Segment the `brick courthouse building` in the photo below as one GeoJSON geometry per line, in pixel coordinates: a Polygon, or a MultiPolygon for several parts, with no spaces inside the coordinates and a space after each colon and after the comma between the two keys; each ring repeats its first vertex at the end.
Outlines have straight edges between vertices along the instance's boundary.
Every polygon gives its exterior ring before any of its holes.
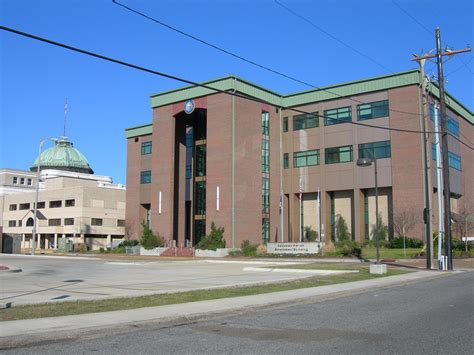
{"type": "MultiPolygon", "coordinates": [[[[392,236],[394,215],[402,211],[410,211],[416,218],[416,227],[411,231],[412,237],[423,238],[424,183],[421,134],[380,129],[348,122],[418,131],[422,130],[419,70],[405,72],[366,79],[288,95],[281,95],[234,76],[208,81],[204,85],[241,95],[234,96],[200,87],[190,86],[150,96],[154,120],[149,124],[126,129],[127,147],[127,165],[126,220],[132,235],[138,239],[142,222],[148,222],[153,230],[168,240],[174,239],[179,245],[187,240],[193,245],[210,230],[211,222],[225,228],[226,247],[238,247],[245,238],[255,242],[270,241],[300,241],[301,226],[319,230],[326,240],[335,240],[334,225],[339,216],[344,217],[352,238],[359,241],[370,239],[375,220],[374,167],[360,167],[355,163],[359,157],[377,157],[380,213],[392,236]],[[318,189],[320,193],[320,209],[317,208],[318,189]],[[254,98],[261,101],[251,101],[241,96],[254,98]]],[[[473,200],[473,151],[449,136],[450,173],[453,211],[461,208],[464,201],[473,200]]],[[[448,128],[451,134],[469,144],[474,141],[473,126],[473,113],[448,94],[448,128]]],[[[432,200],[436,202],[436,177],[431,147],[428,152],[432,187],[432,200]]],[[[436,101],[438,90],[434,87],[430,102],[436,101]]],[[[431,112],[430,131],[434,130],[432,108],[431,112]]],[[[435,218],[437,207],[433,202],[432,211],[435,218]]]]}

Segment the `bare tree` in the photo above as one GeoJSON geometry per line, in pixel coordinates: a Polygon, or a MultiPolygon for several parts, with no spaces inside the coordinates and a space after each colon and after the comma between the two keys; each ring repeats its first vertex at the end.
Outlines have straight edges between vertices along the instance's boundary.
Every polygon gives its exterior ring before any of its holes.
{"type": "Polygon", "coordinates": [[[462,208],[456,215],[456,223],[453,224],[453,228],[456,233],[465,243],[465,251],[468,252],[468,238],[470,233],[474,231],[474,206],[472,202],[465,202],[462,208]]]}
{"type": "Polygon", "coordinates": [[[403,211],[398,211],[394,213],[393,222],[393,226],[396,234],[400,237],[406,237],[411,229],[414,227],[417,221],[415,214],[413,212],[405,210],[401,210],[403,211]]]}

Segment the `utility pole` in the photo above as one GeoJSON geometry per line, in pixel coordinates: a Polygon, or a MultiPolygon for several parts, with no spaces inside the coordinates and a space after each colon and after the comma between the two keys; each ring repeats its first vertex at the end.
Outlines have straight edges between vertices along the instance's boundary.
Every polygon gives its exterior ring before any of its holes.
{"type": "Polygon", "coordinates": [[[420,113],[420,125],[423,131],[422,136],[423,176],[424,198],[424,205],[423,218],[425,226],[426,258],[426,268],[430,270],[432,266],[433,250],[433,245],[431,216],[432,198],[432,188],[430,166],[430,160],[428,159],[428,155],[430,138],[428,132],[427,106],[428,104],[426,86],[425,70],[424,72],[426,59],[420,59],[414,54],[415,59],[420,65],[421,106],[420,113]]]}
{"type": "MultiPolygon", "coordinates": [[[[451,56],[460,53],[471,51],[471,49],[469,48],[458,50],[441,49],[440,30],[438,26],[435,31],[436,41],[436,53],[416,57],[411,60],[419,61],[432,58],[436,58],[437,62],[439,89],[439,95],[441,119],[442,148],[443,164],[444,206],[444,208],[445,248],[445,254],[447,257],[447,270],[453,270],[451,243],[451,237],[450,194],[449,168],[448,151],[448,138],[446,112],[446,106],[444,88],[443,61],[443,56],[451,56]]],[[[440,188],[437,193],[441,193],[440,188]]]]}

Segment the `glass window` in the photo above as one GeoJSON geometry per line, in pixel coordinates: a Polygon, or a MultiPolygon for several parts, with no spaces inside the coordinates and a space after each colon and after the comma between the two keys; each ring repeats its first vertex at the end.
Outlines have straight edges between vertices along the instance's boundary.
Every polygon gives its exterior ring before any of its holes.
{"type": "Polygon", "coordinates": [[[315,150],[311,150],[298,152],[294,152],[293,155],[293,167],[295,168],[309,166],[319,165],[320,157],[320,153],[319,149],[315,150]]]}
{"type": "Polygon", "coordinates": [[[261,148],[261,158],[262,172],[267,173],[269,172],[270,159],[269,148],[269,141],[266,137],[262,139],[261,148]]]}
{"type": "Polygon", "coordinates": [[[389,100],[384,100],[382,101],[373,102],[371,103],[361,104],[357,106],[357,120],[363,120],[372,119],[382,117],[389,117],[389,100]]]}
{"type": "Polygon", "coordinates": [[[74,225],[74,218],[65,218],[64,221],[64,225],[74,225]]]}
{"type": "Polygon", "coordinates": [[[38,202],[38,206],[37,209],[41,209],[45,208],[45,202],[38,202]]]}
{"type": "Polygon", "coordinates": [[[23,185],[25,184],[25,178],[22,177],[20,180],[20,184],[23,185]]]}
{"type": "Polygon", "coordinates": [[[9,210],[12,211],[18,210],[17,209],[17,205],[15,204],[10,204],[9,206],[9,210]]]}
{"type": "Polygon", "coordinates": [[[269,241],[270,233],[270,222],[269,218],[262,218],[262,239],[263,243],[267,243],[269,241]]]}
{"type": "Polygon", "coordinates": [[[121,219],[118,219],[117,222],[117,227],[125,227],[125,220],[121,219]]]}
{"type": "Polygon", "coordinates": [[[22,220],[18,220],[18,227],[22,227],[22,220]]]}
{"type": "MultiPolygon", "coordinates": [[[[449,116],[447,115],[446,127],[448,131],[449,132],[454,135],[454,136],[459,137],[460,133],[459,123],[457,119],[449,116]]],[[[435,108],[433,104],[430,104],[430,119],[433,123],[434,122],[435,112],[435,108]]],[[[441,129],[441,117],[440,110],[436,109],[438,116],[439,129],[441,129]]]]}
{"type": "Polygon", "coordinates": [[[325,123],[326,126],[342,123],[348,122],[352,121],[352,109],[349,105],[348,107],[343,107],[334,109],[326,110],[324,111],[325,123]]]}
{"type": "Polygon", "coordinates": [[[205,232],[206,226],[205,220],[195,220],[194,225],[194,243],[196,244],[205,236],[205,232]]]}
{"type": "Polygon", "coordinates": [[[65,207],[74,207],[75,205],[75,199],[68,199],[70,200],[65,200],[65,207]]]}
{"type": "Polygon", "coordinates": [[[48,222],[48,226],[60,226],[61,224],[61,219],[59,218],[55,219],[49,219],[48,222]]]}
{"type": "Polygon", "coordinates": [[[289,153],[284,153],[283,158],[283,167],[284,169],[288,169],[289,167],[289,153]]]}
{"type": "Polygon", "coordinates": [[[325,163],[327,164],[340,163],[347,162],[351,162],[353,158],[352,157],[352,146],[343,146],[341,147],[326,148],[325,151],[325,163]]]}
{"type": "Polygon", "coordinates": [[[201,176],[206,176],[206,145],[197,145],[195,154],[196,158],[196,176],[203,177],[201,176]]]}
{"type": "Polygon", "coordinates": [[[306,114],[302,114],[293,116],[293,130],[299,130],[312,128],[320,126],[319,125],[319,119],[318,112],[314,112],[312,113],[306,114]]]}
{"type": "Polygon", "coordinates": [[[196,182],[195,185],[195,214],[198,215],[205,215],[206,211],[206,183],[201,181],[202,182],[196,182]]]}
{"type": "Polygon", "coordinates": [[[13,177],[12,181],[14,185],[15,184],[18,184],[18,178],[17,177],[13,177]]]}
{"type": "Polygon", "coordinates": [[[150,141],[146,141],[148,142],[143,142],[141,145],[141,155],[145,155],[153,153],[152,152],[152,142],[150,141]]]}
{"type": "MultiPolygon", "coordinates": [[[[461,161],[461,157],[455,153],[451,152],[448,151],[448,163],[451,168],[461,171],[461,166],[462,168],[461,161]]],[[[436,153],[436,145],[432,143],[432,160],[436,161],[437,160],[436,153]]],[[[441,149],[441,156],[443,154],[441,149]]]]}
{"type": "Polygon", "coordinates": [[[28,178],[27,183],[28,186],[31,186],[32,184],[32,179],[30,178],[28,178]]]}
{"type": "Polygon", "coordinates": [[[264,111],[263,113],[262,111],[262,134],[268,136],[269,134],[269,113],[264,111]]]}
{"type": "Polygon", "coordinates": [[[140,175],[140,183],[143,184],[147,184],[151,183],[151,171],[147,170],[149,171],[142,171],[140,175]]]}
{"type": "Polygon", "coordinates": [[[269,177],[262,177],[262,212],[265,213],[269,213],[269,177]]]}
{"type": "Polygon", "coordinates": [[[102,226],[103,224],[103,219],[99,218],[91,218],[91,225],[96,226],[102,226]]]}
{"type": "Polygon", "coordinates": [[[19,209],[21,210],[25,210],[30,209],[30,203],[22,203],[20,204],[19,205],[19,209]]]}
{"type": "Polygon", "coordinates": [[[283,120],[283,132],[288,132],[289,125],[288,124],[288,117],[284,117],[283,120]]]}
{"type": "Polygon", "coordinates": [[[49,207],[52,208],[58,208],[62,207],[62,202],[61,200],[57,200],[55,201],[50,201],[49,203],[49,207]]]}
{"type": "Polygon", "coordinates": [[[11,227],[16,227],[16,220],[10,220],[8,226],[11,227]]]}
{"type": "Polygon", "coordinates": [[[387,158],[391,157],[391,148],[390,141],[382,141],[378,142],[368,143],[363,144],[359,144],[359,158],[376,158],[378,159],[383,158],[387,158]]]}

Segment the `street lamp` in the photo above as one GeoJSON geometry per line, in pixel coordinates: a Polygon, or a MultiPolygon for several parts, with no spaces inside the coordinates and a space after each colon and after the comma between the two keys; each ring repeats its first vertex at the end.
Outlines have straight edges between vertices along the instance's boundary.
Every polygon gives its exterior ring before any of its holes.
{"type": "Polygon", "coordinates": [[[378,191],[377,168],[377,159],[375,158],[361,158],[357,160],[357,166],[365,167],[370,166],[374,163],[375,184],[376,216],[376,222],[374,236],[375,234],[376,246],[376,250],[377,262],[375,263],[379,264],[380,262],[379,245],[379,223],[378,200],[378,191]]]}
{"type": "Polygon", "coordinates": [[[40,168],[41,158],[41,152],[43,144],[48,140],[55,142],[57,141],[57,139],[50,137],[42,139],[39,143],[38,152],[37,174],[36,179],[35,193],[34,214],[34,216],[32,234],[32,253],[33,257],[35,255],[36,241],[37,219],[37,208],[39,193],[40,168]]]}

